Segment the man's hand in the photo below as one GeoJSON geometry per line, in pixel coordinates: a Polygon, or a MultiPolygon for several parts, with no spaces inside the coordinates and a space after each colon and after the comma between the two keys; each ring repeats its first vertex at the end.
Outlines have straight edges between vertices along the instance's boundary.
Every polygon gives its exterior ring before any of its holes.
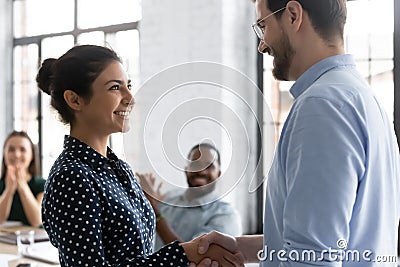
{"type": "Polygon", "coordinates": [[[215,244],[220,246],[224,248],[233,253],[235,253],[239,252],[238,245],[236,240],[234,237],[215,231],[214,231],[199,237],[199,241],[198,254],[202,254],[206,253],[208,249],[211,244],[215,244]]]}
{"type": "MultiPolygon", "coordinates": [[[[232,252],[224,248],[209,241],[216,241],[224,243],[222,239],[214,234],[209,238],[205,235],[199,237],[191,241],[183,243],[182,244],[188,258],[191,262],[191,266],[244,266],[244,259],[241,254],[236,252],[232,252]],[[199,253],[200,242],[203,242],[202,246],[207,248],[201,253],[199,253]]],[[[226,243],[228,246],[232,246],[231,242],[232,240],[226,243]]]]}
{"type": "Polygon", "coordinates": [[[140,184],[146,196],[149,200],[153,208],[157,206],[159,202],[163,200],[166,194],[162,194],[160,190],[162,186],[162,184],[164,183],[160,182],[156,189],[156,180],[152,173],[146,173],[140,174],[142,173],[136,173],[136,175],[139,179],[140,180],[140,184]]]}
{"type": "Polygon", "coordinates": [[[199,244],[198,251],[199,254],[208,257],[208,258],[203,259],[200,263],[194,262],[191,263],[190,267],[216,267],[222,265],[218,265],[218,262],[204,254],[210,249],[212,245],[216,245],[224,248],[231,252],[234,256],[241,259],[242,263],[259,263],[258,252],[263,248],[263,235],[249,235],[236,237],[232,237],[215,231],[208,234],[199,237],[198,244],[199,244]]]}

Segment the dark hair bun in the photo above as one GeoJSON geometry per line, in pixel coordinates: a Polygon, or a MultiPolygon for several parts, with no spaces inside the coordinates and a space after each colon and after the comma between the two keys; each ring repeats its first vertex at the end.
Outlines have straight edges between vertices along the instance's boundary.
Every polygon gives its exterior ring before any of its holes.
{"type": "Polygon", "coordinates": [[[52,83],[53,79],[54,69],[57,59],[53,58],[49,58],[45,60],[44,60],[40,69],[36,77],[37,86],[44,92],[50,95],[51,95],[52,89],[52,83]]]}

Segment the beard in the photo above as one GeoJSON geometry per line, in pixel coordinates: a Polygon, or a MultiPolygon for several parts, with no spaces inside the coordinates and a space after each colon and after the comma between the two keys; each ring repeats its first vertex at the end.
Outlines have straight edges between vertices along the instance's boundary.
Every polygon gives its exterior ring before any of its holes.
{"type": "Polygon", "coordinates": [[[279,42],[276,46],[275,45],[276,49],[270,48],[273,52],[274,59],[273,61],[273,65],[274,67],[272,71],[273,76],[278,80],[283,81],[288,81],[289,79],[289,71],[291,64],[291,62],[295,53],[295,52],[290,43],[287,34],[284,32],[282,32],[282,36],[279,41],[279,42]]]}

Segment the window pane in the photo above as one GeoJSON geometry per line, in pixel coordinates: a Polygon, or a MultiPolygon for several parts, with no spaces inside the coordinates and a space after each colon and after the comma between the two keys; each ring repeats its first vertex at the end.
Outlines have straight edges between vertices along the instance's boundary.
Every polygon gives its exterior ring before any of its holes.
{"type": "Polygon", "coordinates": [[[375,94],[382,104],[390,118],[393,119],[394,105],[393,63],[393,0],[372,0],[368,1],[351,1],[347,3],[348,9],[348,20],[345,31],[346,35],[346,52],[354,54],[357,60],[357,65],[362,75],[366,78],[375,94]]]}
{"type": "Polygon", "coordinates": [[[50,169],[57,157],[61,153],[63,146],[63,139],[65,134],[69,134],[69,127],[61,123],[59,119],[58,112],[53,109],[50,104],[50,96],[42,92],[42,131],[41,133],[43,142],[42,143],[42,173],[45,179],[49,173],[50,169]]]}
{"type": "Polygon", "coordinates": [[[347,4],[348,13],[346,25],[346,31],[351,34],[360,33],[393,33],[394,26],[393,9],[393,0],[371,0],[367,1],[348,1],[347,4]]]}
{"type": "Polygon", "coordinates": [[[112,25],[131,22],[138,21],[141,17],[141,9],[140,0],[117,0],[109,1],[87,0],[78,0],[78,27],[82,29],[92,28],[101,26],[112,25]],[[95,15],[92,13],[95,11],[95,15]]]}
{"type": "MultiPolygon", "coordinates": [[[[371,76],[371,86],[372,90],[376,96],[379,100],[389,117],[390,121],[393,121],[393,115],[394,111],[393,107],[394,99],[394,91],[393,74],[393,70],[388,70],[390,71],[381,72],[377,75],[371,76]]],[[[388,61],[380,63],[387,66],[391,64],[393,69],[393,61],[388,61]]]]}
{"type": "Polygon", "coordinates": [[[36,0],[32,1],[24,0],[16,0],[13,5],[14,9],[14,36],[17,38],[28,36],[32,36],[51,33],[70,31],[73,29],[74,23],[74,0],[68,0],[59,1],[49,0],[36,0]]]}
{"type": "Polygon", "coordinates": [[[73,36],[69,35],[64,36],[47,38],[46,38],[42,40],[42,60],[52,57],[53,58],[58,58],[74,46],[74,40],[73,36]]]}
{"type": "Polygon", "coordinates": [[[371,57],[377,59],[391,59],[394,57],[393,38],[393,32],[391,33],[374,33],[371,37],[371,57]]]}
{"type": "Polygon", "coordinates": [[[390,72],[390,74],[393,70],[393,60],[373,60],[371,63],[371,76],[377,76],[390,72]]]}
{"type": "MultiPolygon", "coordinates": [[[[42,92],[42,141],[43,139],[42,148],[42,162],[43,170],[42,172],[44,176],[48,175],[50,169],[56,158],[62,151],[64,135],[69,132],[67,127],[60,122],[58,118],[58,113],[50,106],[50,96],[42,92]]],[[[58,58],[71,48],[73,47],[74,41],[72,36],[62,36],[60,37],[47,38],[42,41],[42,60],[52,57],[54,58],[58,58]]]]}
{"type": "Polygon", "coordinates": [[[346,52],[352,54],[357,59],[379,58],[382,59],[393,59],[393,33],[374,33],[362,34],[356,33],[354,34],[350,34],[346,36],[346,52]]]}
{"type": "Polygon", "coordinates": [[[84,33],[79,35],[78,38],[78,44],[81,45],[89,44],[96,45],[104,46],[104,32],[98,31],[93,31],[95,32],[84,33]]]}
{"type": "Polygon", "coordinates": [[[393,59],[393,53],[393,1],[391,0],[372,0],[368,1],[351,1],[347,3],[348,11],[348,17],[345,29],[346,41],[346,51],[354,55],[358,59],[378,58],[385,59],[393,59]]]}
{"type": "Polygon", "coordinates": [[[368,34],[361,34],[353,33],[355,34],[350,34],[345,37],[346,51],[347,53],[352,54],[355,58],[356,59],[361,59],[365,60],[369,58],[370,56],[370,50],[369,43],[370,39],[368,34]]]}
{"type": "Polygon", "coordinates": [[[36,86],[35,79],[38,62],[38,45],[33,44],[26,46],[16,46],[14,49],[14,59],[13,57],[14,64],[14,106],[14,128],[17,130],[23,130],[28,132],[34,143],[38,143],[38,90],[36,86]]]}
{"type": "Polygon", "coordinates": [[[140,84],[139,77],[139,63],[140,65],[139,58],[139,32],[136,30],[130,30],[128,31],[121,31],[116,33],[115,36],[114,48],[119,54],[123,60],[126,67],[129,75],[132,80],[134,86],[140,84]]]}

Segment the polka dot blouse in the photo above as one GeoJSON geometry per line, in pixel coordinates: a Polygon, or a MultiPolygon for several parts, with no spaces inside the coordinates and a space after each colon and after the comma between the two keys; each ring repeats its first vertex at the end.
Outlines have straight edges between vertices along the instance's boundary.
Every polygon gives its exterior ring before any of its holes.
{"type": "Polygon", "coordinates": [[[49,235],[51,243],[58,248],[61,266],[188,266],[189,263],[182,247],[176,242],[167,245],[154,254],[152,249],[155,230],[155,216],[150,204],[145,197],[129,166],[121,160],[108,148],[107,159],[85,144],[70,136],[65,136],[64,150],[55,162],[50,172],[46,185],[42,208],[43,226],[49,235]]]}

